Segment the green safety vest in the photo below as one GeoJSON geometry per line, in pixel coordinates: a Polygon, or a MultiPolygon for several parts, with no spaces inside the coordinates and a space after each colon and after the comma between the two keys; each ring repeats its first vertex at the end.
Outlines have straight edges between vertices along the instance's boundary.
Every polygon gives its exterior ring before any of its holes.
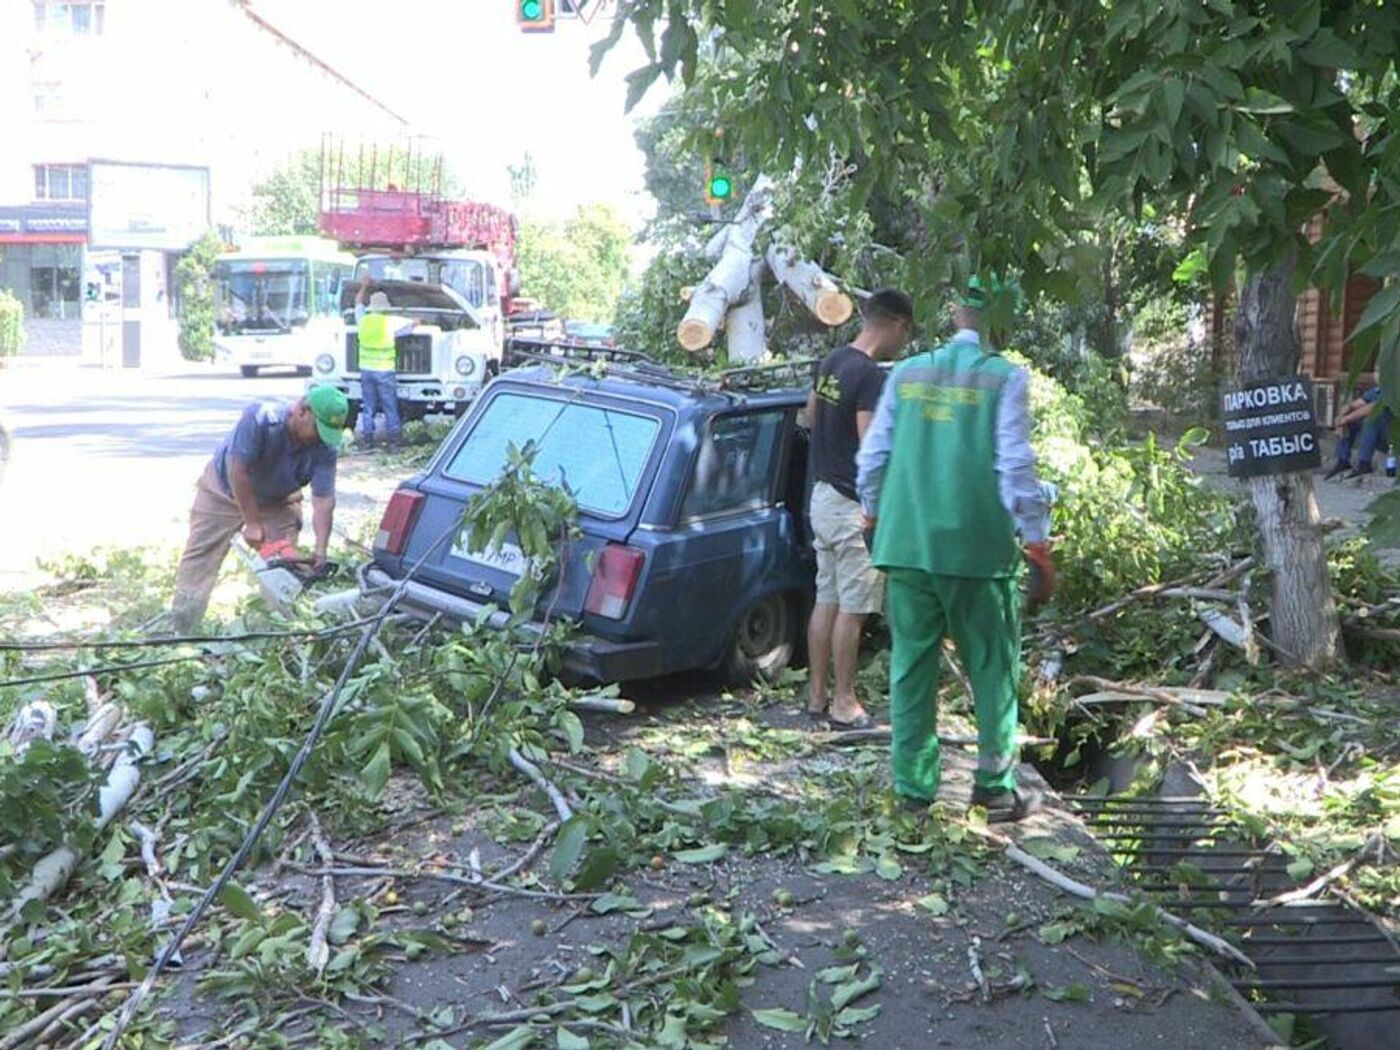
{"type": "Polygon", "coordinates": [[[358,326],[359,366],[362,370],[391,371],[396,368],[396,360],[393,318],[389,314],[377,313],[366,313],[358,326]]]}
{"type": "Polygon", "coordinates": [[[1015,575],[1020,565],[1013,518],[1001,502],[996,465],[996,426],[1002,388],[1015,367],[996,353],[965,341],[954,341],[935,351],[924,352],[900,364],[888,378],[897,401],[890,456],[879,501],[879,520],[872,561],[881,569],[904,568],[940,575],[979,578],[1001,578],[1015,575]]]}

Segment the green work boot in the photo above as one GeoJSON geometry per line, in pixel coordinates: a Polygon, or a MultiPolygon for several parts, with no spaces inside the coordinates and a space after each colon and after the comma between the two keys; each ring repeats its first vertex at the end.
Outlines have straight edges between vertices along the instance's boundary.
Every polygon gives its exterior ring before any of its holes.
{"type": "Polygon", "coordinates": [[[1044,796],[1037,790],[1019,786],[1012,789],[993,789],[973,787],[971,805],[985,808],[988,823],[1018,822],[1042,808],[1044,796]]]}

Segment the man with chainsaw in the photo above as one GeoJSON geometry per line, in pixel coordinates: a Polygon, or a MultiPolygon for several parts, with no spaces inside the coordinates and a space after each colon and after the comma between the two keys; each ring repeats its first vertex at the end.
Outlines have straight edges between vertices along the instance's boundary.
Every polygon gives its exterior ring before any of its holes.
{"type": "Polygon", "coordinates": [[[224,558],[234,537],[241,532],[249,547],[266,559],[297,560],[294,544],[302,525],[302,489],[310,484],[314,541],[313,567],[325,566],[334,515],[336,462],[349,407],[344,393],[330,386],[316,386],[292,404],[254,403],[244,409],[237,424],[216,450],[197,483],[187,543],[178,568],[171,613],[173,627],[179,634],[191,631],[202,619],[224,558]]]}
{"type": "Polygon", "coordinates": [[[935,715],[942,639],[951,637],[971,681],[979,744],[972,799],[994,821],[1020,820],[1040,806],[1039,794],[1016,785],[1020,624],[1019,568],[1023,556],[1030,565],[1029,603],[1035,605],[1051,597],[1054,573],[1048,545],[1048,498],[1037,479],[1031,446],[1027,374],[984,343],[980,333],[988,295],[975,279],[955,307],[955,336],[942,347],[913,355],[896,367],[886,384],[857,457],[857,487],[873,538],[872,562],[887,574],[887,616],[893,639],[890,685],[893,786],[911,808],[924,808],[937,797],[941,770],[935,715]]]}

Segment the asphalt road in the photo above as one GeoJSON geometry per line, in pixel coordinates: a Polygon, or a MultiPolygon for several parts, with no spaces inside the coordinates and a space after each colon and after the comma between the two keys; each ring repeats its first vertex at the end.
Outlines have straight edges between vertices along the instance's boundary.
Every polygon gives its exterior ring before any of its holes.
{"type": "Polygon", "coordinates": [[[246,403],[263,398],[295,398],[305,383],[290,372],[245,380],[236,372],[192,370],[187,374],[156,375],[55,365],[0,371],[0,423],[10,435],[10,458],[0,488],[0,591],[29,585],[37,559],[104,546],[178,546],[183,540],[194,483],[210,455],[246,403]]]}

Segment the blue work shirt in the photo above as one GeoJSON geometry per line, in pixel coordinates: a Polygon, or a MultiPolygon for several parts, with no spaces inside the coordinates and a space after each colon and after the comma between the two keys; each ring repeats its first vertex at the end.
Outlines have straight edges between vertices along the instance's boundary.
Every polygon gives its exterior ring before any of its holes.
{"type": "Polygon", "coordinates": [[[310,483],[313,497],[331,497],[335,492],[336,452],[318,439],[310,445],[297,445],[287,424],[291,405],[275,402],[261,402],[247,406],[233,429],[216,450],[213,460],[221,486],[226,494],[232,496],[229,474],[229,458],[234,455],[247,467],[259,505],[277,505],[310,483]]]}

